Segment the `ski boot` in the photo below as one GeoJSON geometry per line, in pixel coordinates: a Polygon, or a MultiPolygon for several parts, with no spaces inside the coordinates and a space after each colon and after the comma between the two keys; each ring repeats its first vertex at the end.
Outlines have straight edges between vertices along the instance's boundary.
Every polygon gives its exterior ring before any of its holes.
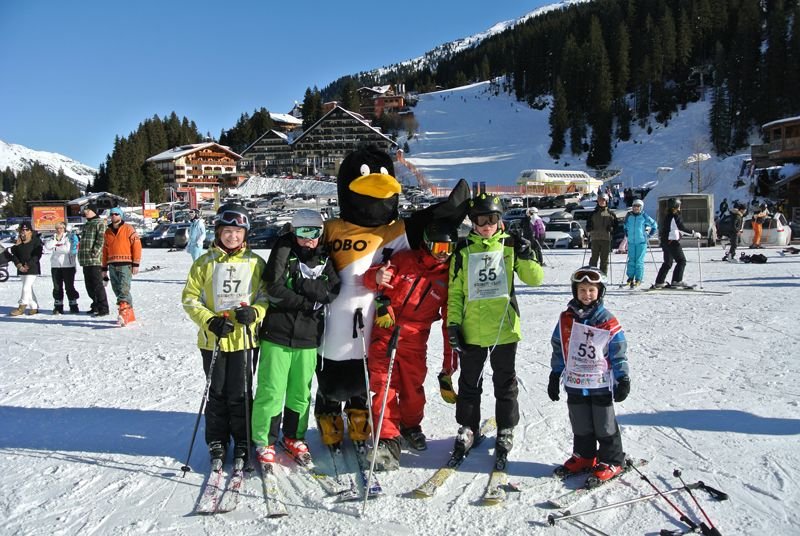
{"type": "Polygon", "coordinates": [[[211,463],[211,467],[213,471],[221,470],[226,454],[226,445],[221,441],[211,441],[208,445],[211,463]]]}
{"type": "Polygon", "coordinates": [[[501,471],[505,470],[506,462],[508,454],[513,447],[513,428],[498,429],[495,450],[495,469],[501,471]]]}
{"type": "Polygon", "coordinates": [[[70,301],[69,304],[69,312],[73,314],[77,314],[80,312],[79,309],[77,301],[70,301]]]}
{"type": "Polygon", "coordinates": [[[461,426],[458,431],[454,445],[453,456],[463,457],[467,455],[467,454],[474,444],[474,431],[469,427],[465,426],[461,426]]]}
{"type": "Polygon", "coordinates": [[[123,327],[134,322],[136,320],[132,306],[127,302],[123,301],[119,303],[118,321],[119,325],[123,327]]]}
{"type": "Polygon", "coordinates": [[[233,456],[234,460],[234,466],[238,464],[237,460],[241,460],[241,466],[243,467],[247,464],[249,457],[249,450],[248,445],[246,439],[245,441],[236,441],[234,444],[233,456]]]}
{"type": "Polygon", "coordinates": [[[634,278],[628,278],[626,283],[629,288],[634,288],[635,284],[634,278]]]}
{"type": "Polygon", "coordinates": [[[63,307],[63,303],[57,300],[54,304],[53,311],[52,315],[60,315],[64,313],[63,307]]]}
{"type": "Polygon", "coordinates": [[[623,468],[621,466],[608,464],[604,463],[598,463],[592,470],[594,477],[599,481],[606,481],[611,479],[619,475],[623,472],[623,468]]]}
{"type": "Polygon", "coordinates": [[[554,475],[558,477],[564,477],[573,474],[577,474],[587,472],[593,469],[596,464],[596,457],[589,458],[585,458],[576,453],[575,453],[559,467],[554,470],[554,475]]]}
{"type": "Polygon", "coordinates": [[[423,451],[427,449],[426,437],[419,425],[407,428],[401,427],[401,434],[407,443],[409,447],[417,451],[423,451]]]}
{"type": "Polygon", "coordinates": [[[375,470],[383,472],[398,470],[400,466],[399,458],[401,453],[400,440],[400,436],[393,438],[382,438],[379,440],[376,452],[371,450],[368,455],[370,460],[375,453],[375,470]]]}
{"type": "Polygon", "coordinates": [[[267,464],[271,464],[275,462],[275,455],[276,457],[275,447],[272,445],[265,446],[261,446],[257,447],[256,452],[256,457],[259,463],[263,465],[267,464]]]}
{"type": "Polygon", "coordinates": [[[670,284],[670,288],[683,289],[687,289],[691,286],[682,281],[677,281],[679,282],[673,282],[670,284]]]}
{"type": "Polygon", "coordinates": [[[311,457],[307,444],[301,439],[296,439],[284,437],[282,441],[283,447],[293,458],[302,464],[306,465],[312,462],[311,457]]]}
{"type": "Polygon", "coordinates": [[[322,443],[330,447],[336,446],[340,445],[343,439],[344,426],[341,414],[318,414],[316,417],[318,428],[320,432],[322,443]]]}
{"type": "Polygon", "coordinates": [[[348,421],[348,434],[352,442],[365,441],[371,437],[371,432],[369,422],[369,413],[367,409],[358,409],[352,408],[346,410],[348,421]]]}

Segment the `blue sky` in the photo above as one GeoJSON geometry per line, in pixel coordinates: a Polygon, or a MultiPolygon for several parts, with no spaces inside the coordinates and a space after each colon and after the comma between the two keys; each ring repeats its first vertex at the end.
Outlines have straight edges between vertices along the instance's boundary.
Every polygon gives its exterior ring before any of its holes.
{"type": "Polygon", "coordinates": [[[281,114],[288,111],[295,100],[301,101],[306,87],[322,87],[341,76],[413,58],[440,44],[487,30],[495,23],[516,18],[553,1],[410,0],[400,3],[351,0],[346,2],[196,1],[112,1],[2,0],[0,10],[0,140],[39,150],[58,152],[92,166],[98,166],[112,150],[115,135],[128,136],[145,118],[174,112],[195,121],[200,131],[217,137],[221,129],[232,127],[241,114],[262,107],[281,114]]]}

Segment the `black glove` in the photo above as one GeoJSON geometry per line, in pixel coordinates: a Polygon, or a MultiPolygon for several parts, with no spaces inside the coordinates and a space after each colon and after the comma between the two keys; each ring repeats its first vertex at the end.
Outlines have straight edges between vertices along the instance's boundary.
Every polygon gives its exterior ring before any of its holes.
{"type": "Polygon", "coordinates": [[[549,398],[553,401],[557,401],[560,399],[559,395],[560,385],[560,379],[561,375],[559,373],[551,372],[549,376],[549,380],[547,390],[549,398]]]}
{"type": "Polygon", "coordinates": [[[219,338],[226,338],[234,329],[234,325],[227,317],[221,316],[215,316],[207,322],[208,329],[219,338]]]}
{"type": "Polygon", "coordinates": [[[614,402],[623,402],[628,396],[630,392],[630,379],[627,377],[623,377],[618,380],[616,387],[614,391],[614,402]]]}
{"type": "Polygon", "coordinates": [[[448,339],[452,349],[457,352],[461,353],[463,352],[464,342],[460,326],[458,325],[449,325],[447,328],[448,339]]]}
{"type": "Polygon", "coordinates": [[[517,234],[513,235],[514,245],[514,252],[516,257],[521,260],[532,260],[534,259],[530,241],[523,237],[517,234]]]}
{"type": "Polygon", "coordinates": [[[237,322],[244,325],[248,325],[252,323],[256,320],[257,314],[256,310],[252,306],[245,305],[234,309],[234,314],[237,322]]]}

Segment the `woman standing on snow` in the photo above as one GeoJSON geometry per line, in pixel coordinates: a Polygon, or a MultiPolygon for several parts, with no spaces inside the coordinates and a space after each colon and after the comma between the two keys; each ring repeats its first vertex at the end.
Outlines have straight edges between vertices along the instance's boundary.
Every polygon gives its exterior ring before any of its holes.
{"type": "Polygon", "coordinates": [[[28,315],[34,315],[38,313],[39,306],[33,288],[37,276],[41,274],[39,262],[43,251],[42,243],[37,233],[33,231],[30,223],[24,222],[19,225],[18,230],[19,235],[15,245],[4,252],[7,260],[12,260],[18,271],[22,284],[19,306],[10,312],[10,316],[21,316],[28,307],[28,315]]]}
{"type": "Polygon", "coordinates": [[[58,222],[56,226],[56,234],[44,244],[44,249],[51,253],[51,275],[53,283],[53,296],[54,300],[53,315],[64,314],[63,302],[65,289],[71,313],[78,313],[78,302],[79,294],[75,287],[74,283],[76,272],[76,261],[78,241],[76,234],[66,232],[66,222],[58,222]]]}

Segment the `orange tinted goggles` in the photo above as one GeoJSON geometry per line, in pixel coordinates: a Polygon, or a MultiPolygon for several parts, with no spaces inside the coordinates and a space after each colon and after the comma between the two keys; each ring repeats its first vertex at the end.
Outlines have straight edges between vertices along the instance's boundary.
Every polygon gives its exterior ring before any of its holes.
{"type": "Polygon", "coordinates": [[[455,242],[427,242],[426,244],[431,254],[435,255],[448,254],[448,255],[452,254],[455,248],[455,242]]]}

